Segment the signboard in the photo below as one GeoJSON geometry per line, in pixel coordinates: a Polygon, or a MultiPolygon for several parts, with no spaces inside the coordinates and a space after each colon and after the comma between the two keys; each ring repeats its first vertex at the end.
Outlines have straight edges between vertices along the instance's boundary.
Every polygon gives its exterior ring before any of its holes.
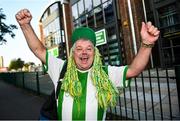
{"type": "Polygon", "coordinates": [[[106,37],[106,33],[105,29],[103,29],[95,32],[96,36],[96,46],[102,45],[107,43],[106,37]]]}
{"type": "Polygon", "coordinates": [[[48,54],[55,56],[53,57],[58,57],[59,55],[59,51],[58,47],[55,47],[51,49],[48,49],[48,54]]]}

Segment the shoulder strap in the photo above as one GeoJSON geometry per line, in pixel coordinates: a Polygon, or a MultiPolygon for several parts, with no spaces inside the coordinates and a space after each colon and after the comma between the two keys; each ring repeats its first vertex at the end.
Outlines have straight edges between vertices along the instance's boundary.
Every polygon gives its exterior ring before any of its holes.
{"type": "Polygon", "coordinates": [[[62,82],[61,83],[60,79],[64,78],[65,73],[67,69],[67,61],[65,61],[61,72],[59,78],[58,83],[57,81],[58,85],[57,83],[56,95],[56,99],[57,99],[60,91],[62,82]]]}
{"type": "Polygon", "coordinates": [[[103,69],[106,73],[107,75],[108,73],[108,66],[105,65],[101,67],[103,68],[103,69]]]}

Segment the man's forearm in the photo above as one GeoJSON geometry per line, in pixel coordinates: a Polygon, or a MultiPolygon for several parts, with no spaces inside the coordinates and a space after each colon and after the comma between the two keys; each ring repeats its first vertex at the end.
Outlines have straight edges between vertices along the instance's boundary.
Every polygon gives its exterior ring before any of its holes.
{"type": "Polygon", "coordinates": [[[38,38],[33,29],[31,25],[30,24],[26,24],[26,25],[21,26],[21,28],[26,39],[28,45],[31,50],[39,59],[45,63],[45,53],[46,49],[45,48],[38,38]]]}
{"type": "Polygon", "coordinates": [[[138,52],[138,53],[129,67],[127,74],[127,78],[131,78],[136,76],[140,74],[145,68],[148,63],[152,48],[142,47],[141,46],[138,52]]]}

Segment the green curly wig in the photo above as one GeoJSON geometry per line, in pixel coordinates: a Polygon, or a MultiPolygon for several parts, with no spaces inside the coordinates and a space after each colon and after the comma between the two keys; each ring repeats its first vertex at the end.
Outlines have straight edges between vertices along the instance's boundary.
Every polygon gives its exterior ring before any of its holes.
{"type": "MultiPolygon", "coordinates": [[[[103,67],[102,63],[101,56],[97,47],[93,48],[95,49],[94,61],[91,70],[91,77],[93,85],[95,86],[97,90],[97,94],[96,96],[100,107],[106,109],[110,106],[114,107],[116,104],[116,98],[118,95],[118,89],[112,84],[111,80],[109,80],[108,76],[102,67],[103,67]]],[[[78,98],[81,96],[82,92],[82,88],[81,83],[78,78],[77,69],[74,61],[73,54],[73,48],[71,48],[70,55],[68,59],[67,71],[66,72],[64,77],[62,81],[62,89],[66,92],[67,92],[73,97],[75,101],[78,101],[78,98]]]]}

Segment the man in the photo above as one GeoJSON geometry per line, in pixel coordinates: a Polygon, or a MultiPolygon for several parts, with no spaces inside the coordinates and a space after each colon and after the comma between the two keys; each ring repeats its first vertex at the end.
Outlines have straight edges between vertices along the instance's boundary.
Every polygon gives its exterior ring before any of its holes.
{"type": "MultiPolygon", "coordinates": [[[[60,93],[58,99],[58,119],[67,120],[105,120],[106,110],[108,106],[116,106],[116,97],[118,96],[118,92],[117,87],[125,87],[129,86],[130,81],[129,79],[136,76],[143,71],[147,64],[151,53],[152,48],[159,36],[160,31],[149,22],[147,23],[142,22],[141,34],[142,42],[141,46],[138,53],[134,59],[131,65],[118,67],[112,66],[103,66],[101,60],[99,52],[95,45],[96,45],[96,39],[94,31],[90,28],[82,27],[75,29],[72,35],[72,40],[73,46],[70,52],[70,56],[68,59],[67,71],[62,81],[62,85],[60,93]]],[[[32,18],[31,13],[26,9],[24,9],[19,11],[16,15],[16,19],[20,26],[30,48],[35,55],[47,66],[47,70],[54,84],[56,89],[59,77],[59,73],[61,72],[64,62],[63,60],[59,59],[47,54],[46,49],[39,40],[34,32],[30,22],[32,18]]]]}

